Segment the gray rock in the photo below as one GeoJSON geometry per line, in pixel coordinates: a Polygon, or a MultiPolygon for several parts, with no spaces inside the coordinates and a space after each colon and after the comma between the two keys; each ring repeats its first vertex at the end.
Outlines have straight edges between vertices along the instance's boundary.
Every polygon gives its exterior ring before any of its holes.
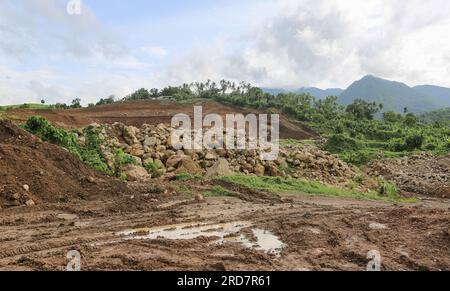
{"type": "Polygon", "coordinates": [[[231,169],[229,164],[227,160],[222,158],[220,158],[212,167],[207,170],[206,178],[212,178],[216,177],[233,175],[234,173],[231,169]]]}

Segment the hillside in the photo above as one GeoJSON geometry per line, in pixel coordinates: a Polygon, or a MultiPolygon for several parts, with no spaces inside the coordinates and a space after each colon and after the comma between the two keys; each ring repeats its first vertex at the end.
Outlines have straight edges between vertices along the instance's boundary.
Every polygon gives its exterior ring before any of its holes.
{"type": "Polygon", "coordinates": [[[307,93],[319,99],[324,99],[329,96],[340,96],[340,94],[345,90],[338,88],[322,89],[314,87],[302,87],[302,88],[290,90],[289,89],[275,88],[263,88],[263,91],[270,94],[275,95],[282,93],[286,93],[290,92],[295,93],[307,93]]]}
{"type": "Polygon", "coordinates": [[[353,83],[345,90],[336,88],[328,89],[323,89],[312,87],[305,87],[291,90],[280,88],[263,88],[264,91],[273,95],[290,92],[295,93],[307,93],[319,99],[323,99],[329,96],[338,96],[340,104],[348,105],[358,98],[373,102],[382,103],[384,106],[384,111],[390,111],[403,112],[406,106],[410,112],[417,113],[424,113],[448,107],[450,107],[450,88],[428,85],[424,85],[412,87],[400,82],[387,80],[369,75],[353,83]]]}
{"type": "Polygon", "coordinates": [[[412,89],[416,90],[422,94],[434,99],[440,106],[441,107],[450,107],[450,88],[428,85],[424,85],[420,86],[417,86],[412,89]]]}
{"type": "Polygon", "coordinates": [[[369,101],[374,101],[378,103],[383,103],[385,111],[391,111],[402,112],[406,106],[410,112],[421,113],[434,110],[439,109],[439,104],[435,99],[421,93],[403,83],[386,80],[372,76],[367,76],[355,82],[340,95],[340,103],[346,105],[352,103],[355,99],[360,98],[369,101]]]}
{"type": "Polygon", "coordinates": [[[443,125],[450,125],[450,108],[445,108],[439,110],[426,113],[420,116],[421,120],[427,123],[433,123],[438,122],[442,124],[443,125]]]}

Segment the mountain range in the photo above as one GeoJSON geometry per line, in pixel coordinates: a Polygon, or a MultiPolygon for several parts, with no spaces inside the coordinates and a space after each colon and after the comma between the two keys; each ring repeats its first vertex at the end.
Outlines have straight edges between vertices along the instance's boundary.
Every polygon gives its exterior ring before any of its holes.
{"type": "Polygon", "coordinates": [[[403,112],[405,107],[411,112],[416,113],[422,113],[440,109],[450,107],[450,88],[428,85],[424,85],[412,87],[400,82],[386,80],[372,75],[368,75],[353,83],[346,90],[337,88],[323,90],[323,89],[312,87],[305,87],[293,90],[288,90],[277,88],[263,88],[264,91],[275,95],[283,92],[308,93],[317,98],[322,99],[328,96],[337,96],[340,103],[344,105],[351,104],[357,98],[372,102],[382,103],[384,106],[384,111],[388,111],[403,112]]]}

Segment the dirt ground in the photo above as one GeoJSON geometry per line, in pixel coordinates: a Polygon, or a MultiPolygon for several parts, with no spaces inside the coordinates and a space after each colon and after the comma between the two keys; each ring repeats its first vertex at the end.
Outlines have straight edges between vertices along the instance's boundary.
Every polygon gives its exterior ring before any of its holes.
{"type": "MultiPolygon", "coordinates": [[[[169,101],[134,101],[134,102],[114,104],[110,105],[98,106],[91,108],[64,110],[40,110],[18,109],[8,111],[8,116],[19,121],[26,121],[30,116],[37,115],[43,116],[60,127],[71,128],[84,127],[90,124],[95,123],[104,124],[118,122],[139,127],[144,124],[157,125],[161,123],[170,124],[173,116],[180,113],[189,114],[193,119],[194,104],[182,104],[169,101]]],[[[287,139],[306,139],[317,138],[318,135],[301,123],[290,120],[284,116],[280,114],[280,137],[287,139]]],[[[242,114],[246,115],[250,113],[257,114],[265,113],[254,109],[245,109],[212,101],[203,102],[197,104],[203,106],[203,116],[212,113],[222,115],[224,119],[227,113],[242,114]]]]}
{"type": "MultiPolygon", "coordinates": [[[[299,193],[283,196],[225,184],[220,185],[233,193],[233,197],[192,197],[198,193],[203,193],[213,186],[212,182],[157,180],[145,183],[125,183],[92,171],[67,151],[39,140],[7,121],[1,121],[0,127],[0,270],[65,270],[68,263],[67,253],[74,250],[81,252],[81,270],[327,270],[366,270],[369,251],[379,251],[383,270],[450,270],[450,199],[423,197],[418,204],[398,204],[337,198],[312,197],[299,193]]],[[[93,118],[84,122],[104,121],[110,117],[108,112],[96,113],[93,109],[93,118]]]]}
{"type": "Polygon", "coordinates": [[[68,261],[67,252],[75,249],[81,253],[81,270],[365,270],[368,263],[367,255],[372,249],[380,252],[383,270],[450,270],[450,201],[439,199],[427,199],[416,205],[396,205],[379,202],[361,201],[293,195],[281,197],[257,197],[252,201],[253,196],[242,189],[242,195],[247,196],[247,201],[232,197],[212,198],[199,202],[183,193],[149,194],[148,185],[134,185],[136,195],[76,203],[52,204],[30,208],[23,207],[0,210],[0,270],[65,270],[68,261]],[[284,245],[275,253],[268,253],[260,249],[249,247],[232,238],[246,235],[252,240],[251,230],[256,228],[272,234],[284,245]],[[193,238],[180,236],[175,239],[161,237],[145,238],[154,226],[166,231],[194,228],[204,224],[201,236],[193,238]],[[209,236],[208,232],[225,230],[230,221],[245,225],[237,233],[225,235],[225,243],[217,244],[218,236],[209,236]],[[136,237],[129,236],[133,229],[136,237]],[[128,231],[128,236],[120,233],[128,231]]]}

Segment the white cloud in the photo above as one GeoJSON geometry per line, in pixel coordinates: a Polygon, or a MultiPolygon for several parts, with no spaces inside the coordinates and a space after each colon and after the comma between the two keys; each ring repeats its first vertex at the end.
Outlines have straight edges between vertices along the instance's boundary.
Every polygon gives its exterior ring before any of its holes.
{"type": "Polygon", "coordinates": [[[292,87],[307,86],[345,86],[365,74],[374,74],[415,84],[427,82],[450,86],[449,74],[450,43],[444,31],[450,31],[450,2],[445,0],[418,1],[346,0],[286,0],[278,2],[279,15],[270,21],[267,25],[256,30],[231,46],[223,47],[223,43],[201,50],[196,50],[182,60],[177,60],[161,78],[169,77],[175,81],[196,80],[214,77],[250,81],[259,85],[292,87]],[[236,46],[241,48],[233,51],[236,46]]]}
{"type": "Polygon", "coordinates": [[[156,57],[160,58],[164,57],[168,55],[168,51],[164,48],[159,46],[144,46],[146,47],[141,47],[139,51],[144,53],[152,57],[156,57]]]}
{"type": "Polygon", "coordinates": [[[85,3],[81,15],[70,15],[66,13],[65,0],[0,0],[0,104],[31,102],[39,102],[42,97],[51,102],[68,102],[76,96],[88,103],[111,94],[122,96],[142,87],[157,87],[210,79],[245,80],[261,86],[286,87],[314,86],[323,87],[344,87],[363,75],[370,74],[406,82],[412,85],[425,83],[450,86],[450,42],[447,35],[450,30],[450,0],[408,1],[374,0],[284,0],[250,1],[240,4],[236,1],[229,5],[221,4],[208,9],[197,9],[194,14],[187,13],[157,20],[146,25],[144,21],[127,22],[124,31],[111,24],[102,23],[85,3]],[[155,36],[146,32],[153,27],[162,27],[155,36]]]}

